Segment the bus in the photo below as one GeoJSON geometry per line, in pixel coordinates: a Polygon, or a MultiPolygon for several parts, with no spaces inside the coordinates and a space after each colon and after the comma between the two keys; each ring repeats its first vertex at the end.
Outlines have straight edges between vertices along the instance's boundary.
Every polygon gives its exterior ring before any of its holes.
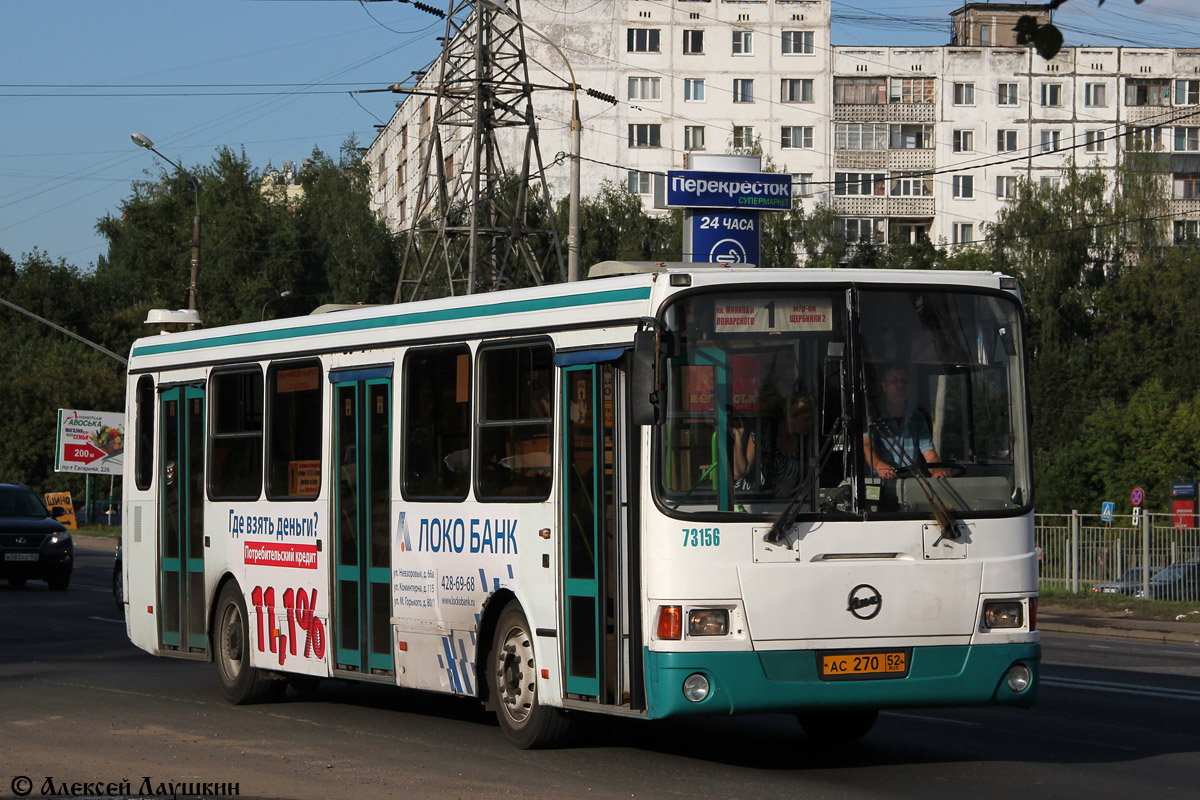
{"type": "Polygon", "coordinates": [[[306,692],[323,679],[355,680],[478,698],[520,748],[553,747],[589,712],[645,719],[768,712],[793,714],[814,740],[849,741],[864,736],[883,709],[1034,704],[1040,659],[1023,310],[1015,279],[987,272],[788,269],[604,261],[582,281],[149,336],[132,344],[128,367],[127,450],[122,537],[127,632],[134,645],[157,655],[214,662],[222,694],[235,705],[278,699],[289,685],[306,692]]]}

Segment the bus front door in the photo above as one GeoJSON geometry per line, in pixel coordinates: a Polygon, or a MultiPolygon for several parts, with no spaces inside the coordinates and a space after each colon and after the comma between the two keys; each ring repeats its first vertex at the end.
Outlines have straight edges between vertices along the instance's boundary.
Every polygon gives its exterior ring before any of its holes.
{"type": "Polygon", "coordinates": [[[334,640],[336,644],[336,669],[364,676],[389,676],[394,674],[391,638],[391,546],[389,533],[391,441],[391,378],[362,378],[334,384],[334,476],[333,516],[336,528],[334,545],[335,583],[334,640]]]}
{"type": "Polygon", "coordinates": [[[205,396],[202,387],[176,386],[163,390],[160,401],[161,418],[159,494],[160,519],[159,566],[159,641],[163,649],[195,654],[207,654],[207,640],[204,587],[204,548],[203,509],[205,498],[205,396]]]}
{"type": "Polygon", "coordinates": [[[570,698],[640,709],[642,692],[640,616],[636,613],[638,588],[631,497],[628,480],[637,473],[630,459],[631,445],[624,439],[625,417],[617,398],[623,394],[624,374],[613,362],[564,367],[562,375],[564,433],[562,458],[563,482],[563,606],[561,610],[566,671],[565,689],[570,698]]]}

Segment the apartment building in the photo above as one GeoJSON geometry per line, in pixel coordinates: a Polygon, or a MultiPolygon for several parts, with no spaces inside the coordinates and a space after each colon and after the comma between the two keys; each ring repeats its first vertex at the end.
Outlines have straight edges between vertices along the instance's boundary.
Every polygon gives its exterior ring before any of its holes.
{"type": "MultiPolygon", "coordinates": [[[[830,40],[830,0],[540,0],[522,5],[524,23],[540,35],[527,37],[535,84],[568,84],[567,58],[579,85],[617,97],[616,105],[580,93],[583,132],[582,193],[590,196],[605,179],[625,185],[652,208],[653,174],[688,167],[691,154],[760,151],[769,165],[793,175],[795,194],[802,205],[831,204],[841,233],[860,242],[914,241],[919,235],[952,245],[979,241],[1021,179],[1053,183],[1068,163],[1114,170],[1128,147],[1162,153],[1169,172],[1174,234],[1179,238],[1200,234],[1200,48],[1067,47],[1049,62],[1013,40],[1012,26],[1021,14],[1045,14],[1043,6],[1014,3],[947,3],[951,44],[937,47],[869,47],[834,45],[830,40]],[[555,41],[561,54],[541,39],[555,41]]],[[[399,106],[366,155],[377,177],[374,207],[395,231],[409,226],[434,101],[415,94],[399,106]]],[[[571,92],[545,90],[533,98],[542,152],[549,162],[568,150],[571,92]]],[[[442,160],[447,174],[472,168],[452,129],[443,135],[442,160]]],[[[568,165],[563,158],[546,170],[552,193],[558,199],[568,194],[568,165]]],[[[522,143],[508,131],[499,132],[510,164],[520,165],[522,143]]],[[[431,89],[436,69],[420,81],[431,89]]]]}

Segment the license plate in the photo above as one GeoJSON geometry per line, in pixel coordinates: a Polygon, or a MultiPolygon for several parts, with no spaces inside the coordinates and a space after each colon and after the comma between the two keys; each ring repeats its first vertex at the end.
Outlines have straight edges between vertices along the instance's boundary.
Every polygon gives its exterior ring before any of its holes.
{"type": "Polygon", "coordinates": [[[5,561],[37,561],[40,555],[36,553],[5,553],[5,561]]]}
{"type": "Polygon", "coordinates": [[[820,655],[820,677],[826,680],[877,678],[898,678],[907,674],[909,661],[909,651],[865,651],[824,653],[820,655]]]}

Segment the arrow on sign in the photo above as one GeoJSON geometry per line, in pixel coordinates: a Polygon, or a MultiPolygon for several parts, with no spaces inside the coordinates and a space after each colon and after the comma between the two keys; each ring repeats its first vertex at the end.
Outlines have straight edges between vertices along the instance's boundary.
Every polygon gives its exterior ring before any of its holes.
{"type": "Polygon", "coordinates": [[[64,445],[63,461],[86,464],[90,463],[106,456],[105,452],[94,445],[90,442],[86,442],[82,444],[70,443],[64,445]]]}

